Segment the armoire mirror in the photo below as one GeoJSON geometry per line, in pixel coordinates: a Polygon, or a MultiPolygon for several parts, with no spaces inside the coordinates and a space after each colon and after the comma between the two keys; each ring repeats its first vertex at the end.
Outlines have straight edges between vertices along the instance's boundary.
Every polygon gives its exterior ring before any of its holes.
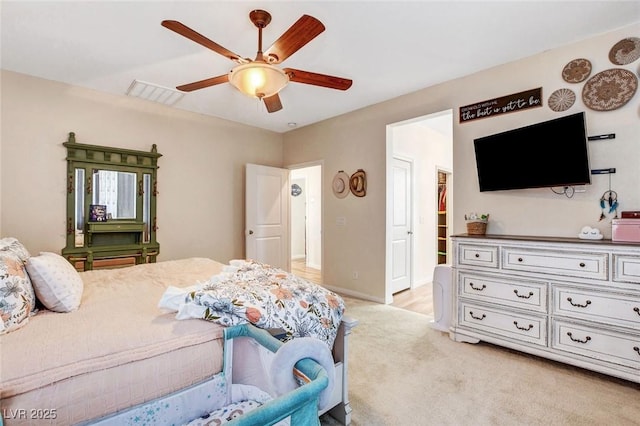
{"type": "MultiPolygon", "coordinates": [[[[94,169],[92,178],[93,186],[92,193],[93,195],[92,204],[97,205],[105,205],[110,219],[136,219],[136,173],[99,169],[94,169]]],[[[150,194],[145,193],[144,198],[149,198],[150,194]]]]}
{"type": "Polygon", "coordinates": [[[157,161],[160,156],[154,143],[150,152],[75,143],[75,134],[71,131],[68,141],[63,144],[67,149],[67,243],[61,254],[79,269],[86,270],[102,266],[113,266],[119,258],[135,264],[155,261],[159,251],[159,244],[156,240],[157,221],[156,210],[157,182],[157,161]]]}

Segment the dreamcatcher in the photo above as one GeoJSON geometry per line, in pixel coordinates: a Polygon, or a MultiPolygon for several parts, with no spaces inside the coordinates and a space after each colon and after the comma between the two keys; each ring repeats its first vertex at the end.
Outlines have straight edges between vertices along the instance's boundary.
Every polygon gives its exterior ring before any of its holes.
{"type": "Polygon", "coordinates": [[[606,218],[606,214],[614,213],[614,219],[618,219],[617,207],[618,209],[618,196],[616,191],[611,190],[611,177],[609,174],[609,189],[603,193],[599,201],[601,210],[601,214],[599,220],[600,222],[606,218]]]}
{"type": "Polygon", "coordinates": [[[617,209],[618,205],[617,196],[617,192],[610,190],[605,191],[600,199],[600,206],[602,210],[599,220],[600,222],[606,218],[606,213],[608,209],[608,214],[615,212],[614,219],[618,219],[617,209]]]}

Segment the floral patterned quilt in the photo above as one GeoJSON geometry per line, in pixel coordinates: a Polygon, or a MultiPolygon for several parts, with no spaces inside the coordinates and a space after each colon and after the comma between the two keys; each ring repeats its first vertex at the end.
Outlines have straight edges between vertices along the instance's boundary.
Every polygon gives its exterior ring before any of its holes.
{"type": "Polygon", "coordinates": [[[282,340],[286,341],[293,338],[310,336],[320,339],[332,349],[345,308],[343,298],[319,285],[306,280],[278,268],[251,260],[232,260],[222,273],[213,276],[206,282],[189,291],[178,309],[177,318],[200,318],[228,326],[240,324],[248,322],[262,329],[284,329],[282,340]]]}

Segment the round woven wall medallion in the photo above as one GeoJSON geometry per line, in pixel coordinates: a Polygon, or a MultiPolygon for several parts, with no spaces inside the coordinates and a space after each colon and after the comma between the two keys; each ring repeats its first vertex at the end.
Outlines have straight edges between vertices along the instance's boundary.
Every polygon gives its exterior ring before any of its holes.
{"type": "Polygon", "coordinates": [[[575,93],[569,89],[563,88],[555,91],[551,94],[548,100],[548,105],[551,110],[558,112],[566,111],[575,103],[576,97],[575,93]]]}
{"type": "Polygon", "coordinates": [[[612,63],[618,65],[625,65],[631,63],[640,58],[640,38],[636,37],[630,37],[619,41],[612,47],[609,53],[609,58],[612,63]]]}
{"type": "Polygon", "coordinates": [[[598,111],[607,111],[614,110],[623,106],[632,98],[637,89],[638,83],[638,78],[631,72],[620,68],[616,68],[603,71],[590,78],[584,85],[582,93],[583,101],[588,108],[598,111]]]}
{"type": "Polygon", "coordinates": [[[578,83],[584,81],[590,74],[592,70],[592,66],[590,61],[583,58],[571,60],[563,69],[562,72],[562,76],[565,81],[571,83],[578,83]]]}

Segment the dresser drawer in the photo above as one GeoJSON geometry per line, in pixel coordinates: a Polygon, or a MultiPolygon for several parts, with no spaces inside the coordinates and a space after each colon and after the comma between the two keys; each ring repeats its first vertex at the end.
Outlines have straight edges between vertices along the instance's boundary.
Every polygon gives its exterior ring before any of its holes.
{"type": "Polygon", "coordinates": [[[459,288],[459,295],[463,297],[515,307],[534,310],[540,312],[547,313],[547,283],[542,281],[507,278],[503,276],[500,278],[488,275],[476,274],[463,272],[459,274],[458,282],[459,288]]]}
{"type": "Polygon", "coordinates": [[[463,244],[459,244],[458,249],[458,263],[461,265],[482,266],[494,268],[498,267],[498,246],[463,244]]]}
{"type": "Polygon", "coordinates": [[[503,261],[503,269],[510,270],[551,274],[574,277],[588,278],[602,280],[608,280],[608,253],[587,253],[567,251],[562,251],[527,249],[523,249],[511,247],[502,247],[503,261]]]}
{"type": "Polygon", "coordinates": [[[91,222],[87,223],[87,233],[97,233],[120,232],[143,232],[144,228],[144,223],[140,222],[136,222],[120,221],[115,220],[108,222],[97,222],[93,223],[91,222]]]}
{"type": "Polygon", "coordinates": [[[614,254],[612,263],[613,265],[613,281],[631,283],[640,283],[640,256],[614,254]]]}
{"type": "Polygon", "coordinates": [[[600,292],[553,285],[553,314],[599,322],[607,324],[613,324],[640,330],[640,296],[632,296],[620,293],[600,292]]]}
{"type": "Polygon", "coordinates": [[[521,341],[535,344],[543,346],[547,346],[547,325],[546,318],[514,313],[505,310],[501,310],[494,307],[489,308],[462,301],[459,307],[459,321],[461,326],[474,329],[482,332],[489,333],[503,337],[509,337],[521,341]]]}
{"type": "Polygon", "coordinates": [[[640,335],[627,334],[609,330],[596,328],[586,325],[569,323],[554,319],[552,335],[552,348],[590,358],[635,368],[640,370],[640,335]]]}

